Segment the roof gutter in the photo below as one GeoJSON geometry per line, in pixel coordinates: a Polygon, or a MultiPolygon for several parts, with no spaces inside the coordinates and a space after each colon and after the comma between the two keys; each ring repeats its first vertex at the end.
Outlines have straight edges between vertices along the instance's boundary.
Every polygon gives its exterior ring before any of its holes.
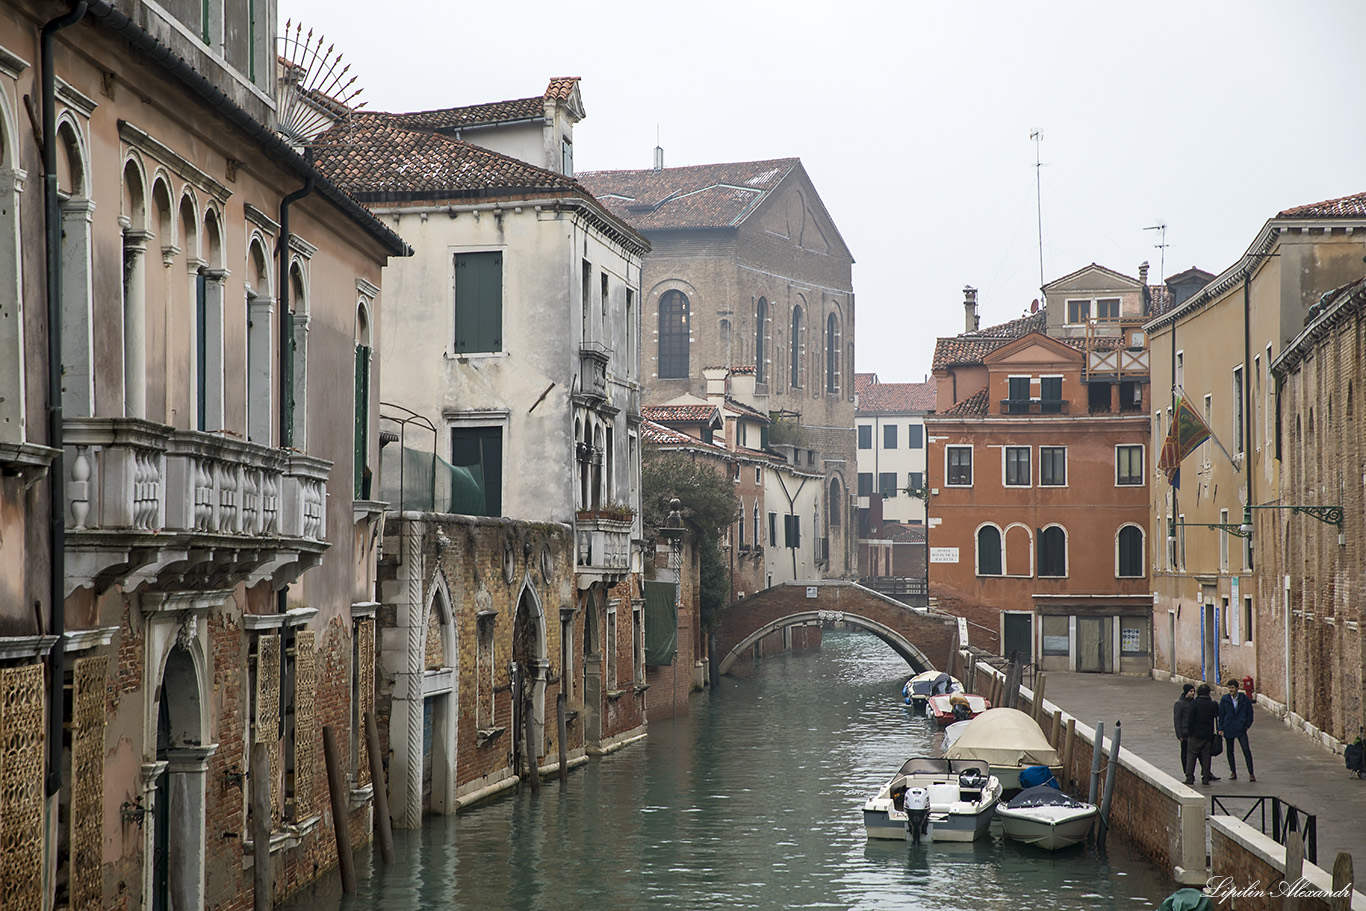
{"type": "Polygon", "coordinates": [[[162,43],[105,0],[88,0],[89,15],[121,35],[182,83],[188,89],[258,144],[271,156],[305,180],[313,180],[319,193],[364,229],[392,256],[412,256],[412,248],[359,203],[343,192],[328,180],[286,142],[240,107],[220,89],[162,43]]]}

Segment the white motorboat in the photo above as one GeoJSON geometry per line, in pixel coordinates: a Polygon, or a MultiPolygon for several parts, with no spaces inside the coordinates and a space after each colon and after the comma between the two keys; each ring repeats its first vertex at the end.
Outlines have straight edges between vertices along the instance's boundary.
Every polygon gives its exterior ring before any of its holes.
{"type": "Polygon", "coordinates": [[[903,701],[917,711],[924,712],[929,696],[941,695],[964,691],[960,681],[946,673],[935,670],[929,670],[911,677],[903,687],[903,701]]]}
{"type": "Polygon", "coordinates": [[[1040,785],[1023,790],[1007,803],[998,804],[996,811],[1007,837],[1048,850],[1057,850],[1077,844],[1085,839],[1098,812],[1097,806],[1076,799],[1051,786],[1040,785]]]}
{"type": "Polygon", "coordinates": [[[946,726],[961,720],[971,719],[991,708],[991,703],[980,695],[961,692],[956,692],[949,695],[931,695],[927,701],[927,714],[933,716],[939,725],[946,726]]]}
{"type": "Polygon", "coordinates": [[[911,788],[925,788],[930,803],[926,841],[972,841],[986,834],[1001,794],[1001,783],[990,774],[988,764],[980,761],[959,761],[918,756],[907,761],[863,808],[865,829],[869,839],[904,839],[908,837],[904,793],[911,788]]]}
{"type": "Polygon", "coordinates": [[[1011,792],[1021,788],[1019,777],[1020,771],[1033,766],[1046,766],[1056,775],[1061,774],[1061,760],[1039,725],[1026,713],[1010,708],[991,708],[973,717],[953,741],[942,749],[945,757],[957,760],[980,760],[989,763],[991,773],[999,779],[1004,791],[1011,792]]]}

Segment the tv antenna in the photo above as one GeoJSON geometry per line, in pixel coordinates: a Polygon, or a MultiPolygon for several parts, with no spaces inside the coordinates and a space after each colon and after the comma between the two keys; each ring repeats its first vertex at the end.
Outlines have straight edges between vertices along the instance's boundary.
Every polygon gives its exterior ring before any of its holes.
{"type": "Polygon", "coordinates": [[[1158,224],[1146,227],[1142,230],[1151,230],[1159,232],[1159,243],[1153,245],[1160,250],[1159,282],[1165,282],[1165,250],[1168,245],[1165,239],[1168,225],[1163,221],[1159,221],[1158,224]]]}
{"type": "Polygon", "coordinates": [[[311,27],[305,36],[302,24],[287,20],[283,33],[279,38],[279,52],[277,84],[277,132],[295,147],[307,146],[322,132],[344,121],[365,103],[356,101],[362,88],[355,86],[356,76],[347,77],[351,64],[343,64],[342,54],[335,52],[335,44],[324,47],[325,39],[320,34],[315,38],[311,27]]]}
{"type": "Polygon", "coordinates": [[[1036,203],[1038,230],[1039,264],[1040,272],[1040,289],[1042,290],[1044,283],[1044,265],[1042,235],[1041,182],[1040,144],[1042,140],[1042,131],[1036,128],[1030,131],[1030,139],[1034,142],[1036,150],[1036,203]]]}

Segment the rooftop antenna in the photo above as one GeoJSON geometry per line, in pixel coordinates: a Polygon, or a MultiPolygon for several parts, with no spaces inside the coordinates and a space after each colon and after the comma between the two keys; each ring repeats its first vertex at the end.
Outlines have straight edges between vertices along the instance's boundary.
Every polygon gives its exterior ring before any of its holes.
{"type": "Polygon", "coordinates": [[[1165,240],[1167,225],[1164,220],[1155,225],[1146,227],[1143,230],[1153,230],[1161,232],[1159,243],[1153,245],[1160,250],[1160,266],[1159,277],[1160,281],[1165,282],[1165,250],[1168,245],[1165,240]]]}
{"type": "Polygon", "coordinates": [[[1036,202],[1038,225],[1039,262],[1040,270],[1040,289],[1042,290],[1044,283],[1044,268],[1042,232],[1040,144],[1042,140],[1042,133],[1040,129],[1036,128],[1030,131],[1030,139],[1034,142],[1036,149],[1036,202]]]}

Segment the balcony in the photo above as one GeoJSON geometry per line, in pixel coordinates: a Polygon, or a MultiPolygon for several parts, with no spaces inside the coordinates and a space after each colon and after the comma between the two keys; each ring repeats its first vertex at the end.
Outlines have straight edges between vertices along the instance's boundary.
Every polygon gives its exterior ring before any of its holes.
{"type": "Polygon", "coordinates": [[[577,512],[575,523],[576,545],[576,572],[579,578],[579,588],[585,588],[593,582],[600,581],[610,584],[617,582],[630,571],[633,516],[590,509],[577,512]]]}
{"type": "Polygon", "coordinates": [[[1048,415],[1069,414],[1069,404],[1066,400],[1016,399],[1007,398],[1000,401],[1000,414],[1023,415],[1036,414],[1048,415]]]}
{"type": "Polygon", "coordinates": [[[607,397],[607,369],[610,358],[610,350],[598,343],[584,343],[579,350],[579,367],[580,381],[579,394],[594,403],[604,402],[607,397]]]}
{"type": "Polygon", "coordinates": [[[244,582],[250,585],[269,579],[275,588],[290,582],[319,561],[326,547],[326,485],[332,463],[318,458],[213,434],[183,431],[139,419],[80,418],[64,421],[65,462],[68,508],[66,521],[67,595],[82,587],[99,593],[118,583],[127,591],[146,585],[149,590],[227,589],[244,582]]]}

